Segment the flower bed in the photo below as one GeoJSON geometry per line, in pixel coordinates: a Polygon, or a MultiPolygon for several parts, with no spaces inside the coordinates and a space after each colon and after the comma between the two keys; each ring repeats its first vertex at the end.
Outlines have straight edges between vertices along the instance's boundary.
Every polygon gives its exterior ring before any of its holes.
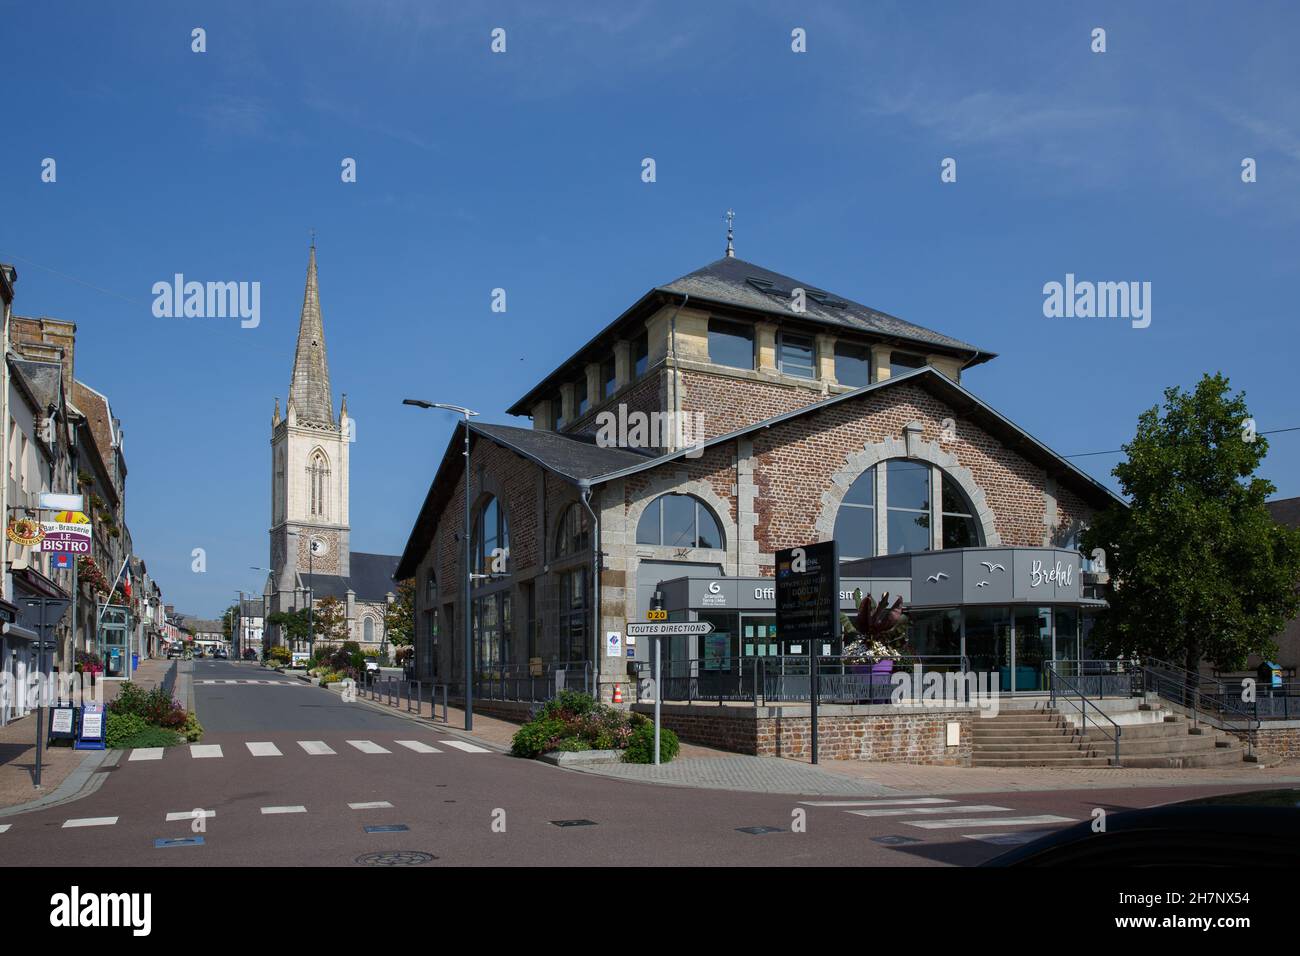
{"type": "Polygon", "coordinates": [[[119,687],[117,696],[107,707],[106,743],[108,747],[120,749],[151,746],[168,746],[185,742],[195,742],[201,738],[202,731],[195,714],[160,688],[146,691],[128,680],[119,687]]]}
{"type": "MultiPolygon", "coordinates": [[[[512,739],[512,753],[518,757],[535,758],[552,751],[577,752],[592,750],[621,750],[625,762],[649,763],[653,761],[654,733],[653,723],[643,715],[625,712],[597,702],[590,695],[564,690],[554,699],[546,703],[536,717],[523,725],[512,739]]],[[[679,741],[672,731],[665,728],[661,730],[660,750],[661,762],[668,762],[678,754],[679,741]]]]}

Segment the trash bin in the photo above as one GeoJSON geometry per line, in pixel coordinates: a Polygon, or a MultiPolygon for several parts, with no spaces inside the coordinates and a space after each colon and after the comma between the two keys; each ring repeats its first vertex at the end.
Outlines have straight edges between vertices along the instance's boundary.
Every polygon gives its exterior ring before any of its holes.
{"type": "Polygon", "coordinates": [[[136,653],[132,653],[132,670],[134,671],[138,669],[139,665],[139,655],[136,653]]]}

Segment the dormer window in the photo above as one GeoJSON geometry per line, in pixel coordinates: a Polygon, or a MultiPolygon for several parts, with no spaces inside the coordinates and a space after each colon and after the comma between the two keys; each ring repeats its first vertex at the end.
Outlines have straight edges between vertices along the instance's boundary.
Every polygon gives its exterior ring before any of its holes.
{"type": "Polygon", "coordinates": [[[815,342],[811,337],[781,332],[778,350],[779,369],[782,373],[797,377],[811,379],[816,377],[815,342]]]}

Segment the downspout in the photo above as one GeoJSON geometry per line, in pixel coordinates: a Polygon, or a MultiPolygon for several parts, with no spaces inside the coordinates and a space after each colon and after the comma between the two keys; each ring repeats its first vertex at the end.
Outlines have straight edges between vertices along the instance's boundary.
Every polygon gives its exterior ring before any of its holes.
{"type": "Polygon", "coordinates": [[[593,584],[592,588],[593,610],[593,670],[594,696],[600,700],[599,682],[601,659],[600,651],[601,645],[600,561],[601,553],[599,518],[590,503],[592,491],[589,482],[582,480],[579,484],[582,503],[591,517],[592,525],[592,556],[593,584]]]}
{"type": "MultiPolygon", "coordinates": [[[[674,311],[670,324],[672,382],[671,411],[673,412],[674,446],[676,442],[676,436],[682,432],[679,370],[677,354],[676,325],[677,317],[681,309],[685,307],[689,300],[689,293],[683,293],[683,300],[674,311]]],[[[673,451],[681,450],[674,447],[673,451]]]]}

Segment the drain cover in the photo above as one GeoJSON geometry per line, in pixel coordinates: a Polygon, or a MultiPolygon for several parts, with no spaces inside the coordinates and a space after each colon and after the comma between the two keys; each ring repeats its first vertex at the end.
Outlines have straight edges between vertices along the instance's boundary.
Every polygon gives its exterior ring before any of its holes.
{"type": "Polygon", "coordinates": [[[368,833],[375,833],[398,832],[409,831],[408,825],[374,825],[364,827],[364,831],[368,833]]]}
{"type": "Polygon", "coordinates": [[[577,819],[573,820],[561,820],[551,821],[552,824],[559,827],[567,827],[590,826],[596,825],[595,822],[585,819],[577,819]]]}
{"type": "Polygon", "coordinates": [[[179,846],[205,845],[205,841],[203,837],[193,837],[189,838],[155,839],[155,848],[163,848],[179,846]]]}
{"type": "Polygon", "coordinates": [[[770,833],[785,832],[785,828],[780,827],[762,826],[753,826],[747,827],[735,828],[740,832],[756,835],[761,835],[770,833]]]}
{"type": "Polygon", "coordinates": [[[359,857],[355,861],[358,865],[373,866],[410,866],[419,865],[439,859],[435,855],[421,851],[390,851],[365,854],[359,857]]]}
{"type": "Polygon", "coordinates": [[[870,837],[871,841],[883,845],[890,846],[921,842],[919,838],[895,835],[884,835],[886,836],[870,837]]]}

